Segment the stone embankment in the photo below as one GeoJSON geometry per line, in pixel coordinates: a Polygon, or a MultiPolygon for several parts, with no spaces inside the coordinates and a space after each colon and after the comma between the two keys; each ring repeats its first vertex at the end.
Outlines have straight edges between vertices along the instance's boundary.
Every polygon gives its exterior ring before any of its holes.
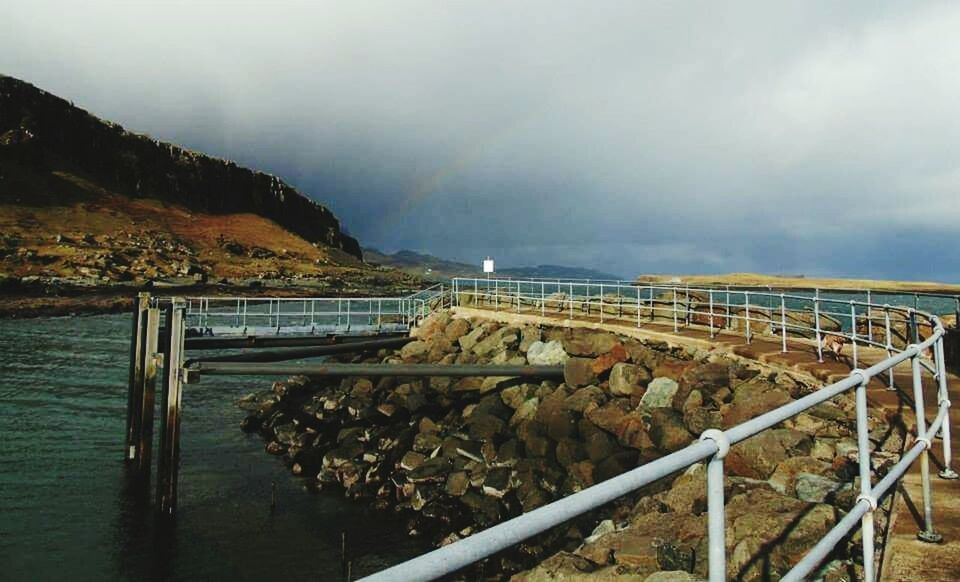
{"type": "MultiPolygon", "coordinates": [[[[409,516],[410,534],[428,535],[443,545],[685,447],[708,428],[727,428],[817,389],[813,379],[728,355],[588,330],[557,327],[517,327],[441,314],[432,315],[415,333],[418,339],[399,350],[358,356],[352,361],[461,364],[494,363],[564,364],[565,381],[532,383],[510,378],[351,379],[313,381],[301,376],[274,383],[272,390],[245,396],[241,405],[252,412],[242,426],[265,436],[268,452],[282,457],[311,487],[341,491],[348,497],[409,516]]],[[[728,576],[745,580],[776,579],[792,566],[854,503],[858,493],[853,397],[846,394],[733,447],[727,459],[727,532],[728,576]]],[[[699,465],[526,542],[478,567],[487,575],[516,575],[519,580],[578,579],[626,576],[638,580],[695,580],[707,576],[705,469],[699,465]]],[[[898,459],[905,433],[899,417],[870,418],[879,474],[898,459]]],[[[857,547],[841,548],[830,565],[828,579],[849,579],[859,572],[857,547]]]]}

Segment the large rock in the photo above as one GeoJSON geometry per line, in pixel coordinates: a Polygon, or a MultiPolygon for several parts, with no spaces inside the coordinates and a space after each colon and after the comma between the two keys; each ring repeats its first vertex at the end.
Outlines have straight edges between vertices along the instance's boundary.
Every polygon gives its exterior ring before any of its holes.
{"type": "Polygon", "coordinates": [[[593,360],[586,358],[569,358],[564,365],[564,378],[565,382],[568,386],[577,387],[587,386],[598,382],[598,378],[592,367],[593,360]]]}
{"type": "Polygon", "coordinates": [[[788,392],[778,388],[775,388],[753,394],[748,397],[735,396],[733,403],[722,407],[723,427],[728,428],[761,415],[793,401],[788,392]]]}
{"type": "Polygon", "coordinates": [[[501,353],[517,345],[519,341],[519,329],[512,327],[505,327],[493,332],[483,339],[477,342],[471,349],[474,354],[480,358],[489,358],[501,353]]]}
{"type": "Polygon", "coordinates": [[[471,331],[465,335],[461,336],[458,340],[462,350],[465,352],[472,350],[473,348],[486,334],[489,328],[488,324],[484,324],[476,327],[471,331]]]}
{"type": "Polygon", "coordinates": [[[670,408],[662,407],[649,410],[650,418],[650,425],[649,434],[656,446],[663,451],[672,452],[685,447],[690,444],[694,439],[685,426],[680,413],[670,408]]]}
{"type": "Polygon", "coordinates": [[[779,464],[769,480],[771,486],[777,491],[786,495],[795,496],[798,475],[802,473],[836,477],[832,469],[832,464],[808,456],[790,457],[779,464]]]}
{"type": "Polygon", "coordinates": [[[772,429],[763,432],[733,446],[726,458],[725,465],[730,474],[757,479],[768,479],[780,463],[792,456],[807,456],[812,446],[812,440],[807,435],[791,429],[772,429]]]}
{"type": "Polygon", "coordinates": [[[588,357],[595,357],[607,353],[621,342],[617,336],[609,333],[599,332],[586,332],[579,330],[573,330],[571,334],[563,339],[563,347],[567,353],[575,356],[588,357]]]}
{"type": "Polygon", "coordinates": [[[550,342],[535,341],[527,348],[527,360],[530,365],[562,365],[570,358],[564,350],[561,342],[555,340],[550,342]]]}
{"type": "Polygon", "coordinates": [[[641,405],[651,408],[667,407],[671,407],[675,396],[679,388],[679,384],[675,380],[665,377],[656,377],[648,385],[641,400],[641,405]]]}
{"type": "Polygon", "coordinates": [[[610,350],[594,359],[592,365],[594,373],[600,375],[609,370],[615,365],[620,362],[625,362],[627,359],[627,354],[622,344],[617,343],[610,350]]]}
{"type": "Polygon", "coordinates": [[[565,400],[565,406],[570,410],[582,414],[591,404],[600,405],[604,404],[607,400],[607,396],[601,388],[591,385],[577,390],[565,400]]]}
{"type": "Polygon", "coordinates": [[[839,490],[844,485],[839,481],[826,476],[816,474],[801,472],[796,475],[795,488],[796,496],[803,501],[814,502],[823,502],[827,500],[831,494],[839,490]]]}
{"type": "Polygon", "coordinates": [[[648,370],[642,366],[625,363],[617,363],[612,368],[609,379],[609,389],[612,394],[620,396],[634,396],[642,393],[646,384],[648,384],[651,378],[648,370]]]}
{"type": "Polygon", "coordinates": [[[562,390],[557,390],[541,402],[536,414],[536,420],[544,426],[548,436],[556,441],[577,436],[577,417],[565,406],[566,392],[562,390]]]}
{"type": "Polygon", "coordinates": [[[518,348],[521,353],[526,353],[533,344],[540,342],[542,333],[539,327],[527,326],[522,329],[521,340],[518,348]]]}
{"type": "Polygon", "coordinates": [[[451,341],[456,341],[469,332],[471,327],[469,321],[465,319],[453,319],[447,326],[444,332],[444,336],[451,341]]]}
{"type": "Polygon", "coordinates": [[[728,578],[740,580],[777,580],[795,564],[834,526],[838,515],[837,508],[824,504],[810,504],[764,488],[756,488],[731,498],[726,507],[727,534],[728,578]]]}
{"type": "Polygon", "coordinates": [[[439,335],[443,335],[447,327],[451,320],[451,314],[447,311],[439,311],[431,314],[421,322],[419,326],[411,330],[411,336],[419,339],[423,341],[429,341],[439,335]]]}

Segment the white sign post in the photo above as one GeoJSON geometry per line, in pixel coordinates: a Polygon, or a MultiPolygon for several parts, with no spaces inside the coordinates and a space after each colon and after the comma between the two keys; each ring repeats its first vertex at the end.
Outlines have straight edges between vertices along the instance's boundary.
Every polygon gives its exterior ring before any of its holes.
{"type": "Polygon", "coordinates": [[[493,274],[495,270],[494,267],[494,260],[488,256],[482,261],[482,265],[483,271],[487,276],[488,280],[491,274],[493,274]]]}

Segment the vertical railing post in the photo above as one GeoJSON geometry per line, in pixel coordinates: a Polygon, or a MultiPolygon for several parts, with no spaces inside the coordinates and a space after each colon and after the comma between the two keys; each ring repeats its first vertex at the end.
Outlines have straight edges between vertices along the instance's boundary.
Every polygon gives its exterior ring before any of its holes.
{"type": "Polygon", "coordinates": [[[853,368],[858,368],[858,353],[857,334],[855,300],[850,300],[850,308],[852,327],[852,336],[851,334],[852,341],[853,363],[853,368]]]}
{"type": "Polygon", "coordinates": [[[690,314],[690,300],[689,283],[685,289],[685,301],[684,305],[685,317],[684,315],[685,322],[685,326],[689,326],[691,317],[690,314]]]}
{"type": "Polygon", "coordinates": [[[726,304],[725,307],[727,311],[726,323],[726,327],[729,329],[731,326],[731,315],[732,311],[731,306],[730,286],[728,284],[726,287],[726,295],[725,300],[726,304]]]}
{"type": "Polygon", "coordinates": [[[168,344],[164,354],[164,382],[162,398],[163,426],[160,441],[160,453],[158,459],[157,486],[157,508],[161,513],[169,516],[175,514],[177,503],[178,477],[180,454],[180,428],[183,378],[182,374],[184,335],[184,309],[180,298],[174,298],[167,311],[166,322],[168,344]]]}
{"type": "Polygon", "coordinates": [[[673,296],[673,331],[676,332],[678,331],[678,308],[677,293],[677,289],[675,286],[672,290],[673,296]]]}
{"type": "Polygon", "coordinates": [[[715,337],[714,329],[715,330],[714,314],[714,310],[713,289],[708,290],[709,302],[709,317],[710,337],[713,338],[715,337]]]}
{"type": "Polygon", "coordinates": [[[495,311],[499,311],[499,280],[495,278],[495,311]]]}
{"type": "Polygon", "coordinates": [[[725,434],[717,429],[708,429],[700,436],[700,441],[712,441],[718,446],[718,451],[710,459],[707,464],[707,501],[708,523],[708,572],[710,582],[722,582],[726,580],[725,537],[724,464],[723,460],[730,448],[730,444],[725,434]]]}
{"type": "Polygon", "coordinates": [[[752,342],[751,331],[750,299],[748,290],[744,292],[745,314],[745,337],[748,344],[752,342]]]}
{"type": "Polygon", "coordinates": [[[918,533],[918,540],[930,543],[939,543],[943,537],[935,532],[932,520],[932,500],[930,480],[929,457],[930,441],[926,436],[926,423],[920,359],[920,350],[917,344],[912,344],[907,348],[914,352],[910,360],[911,364],[913,387],[913,393],[915,404],[915,422],[918,440],[924,442],[924,448],[920,455],[921,482],[923,506],[923,515],[924,519],[923,530],[918,533]]]}
{"type": "Polygon", "coordinates": [[[572,320],[574,319],[573,310],[574,310],[573,303],[573,284],[572,281],[569,285],[569,319],[572,320]]]}
{"type": "Polygon", "coordinates": [[[939,473],[939,478],[951,480],[960,477],[957,472],[952,469],[952,451],[950,417],[950,405],[947,382],[947,374],[945,361],[944,338],[942,334],[934,345],[939,393],[938,400],[938,406],[945,406],[946,410],[941,430],[943,453],[943,462],[944,468],[939,473]]]}
{"type": "Polygon", "coordinates": [[[655,322],[654,294],[654,289],[652,285],[649,288],[650,317],[651,323],[655,322]]]}
{"type": "Polygon", "coordinates": [[[641,292],[639,287],[637,287],[636,292],[637,298],[636,296],[637,318],[637,327],[639,328],[641,325],[641,301],[640,296],[641,292]]]}
{"type": "Polygon", "coordinates": [[[781,334],[782,352],[785,353],[787,352],[787,340],[786,317],[785,294],[781,292],[780,296],[781,304],[781,334]]]}
{"type": "Polygon", "coordinates": [[[872,314],[872,299],[871,290],[867,289],[866,293],[867,301],[867,334],[870,342],[874,341],[873,335],[872,314]]]}
{"type": "Polygon", "coordinates": [[[351,328],[351,301],[348,297],[346,300],[346,330],[349,332],[351,328]]]}
{"type": "MultiPolygon", "coordinates": [[[[885,344],[888,357],[892,357],[894,352],[892,341],[892,336],[890,312],[890,306],[886,304],[884,306],[885,332],[885,344]]],[[[888,390],[895,390],[894,373],[893,367],[888,368],[888,390]]]]}
{"type": "Polygon", "coordinates": [[[861,519],[864,580],[870,582],[875,581],[875,544],[874,517],[873,512],[876,508],[877,501],[872,492],[869,428],[867,402],[867,385],[870,379],[863,370],[855,369],[851,374],[858,376],[860,380],[856,388],[855,398],[859,472],[861,482],[859,499],[866,499],[870,505],[870,510],[865,513],[861,519]]]}
{"type": "Polygon", "coordinates": [[[520,305],[521,299],[521,283],[518,279],[517,283],[517,287],[516,302],[517,300],[516,309],[516,313],[520,313],[521,309],[520,305]]]}
{"type": "Polygon", "coordinates": [[[916,309],[911,309],[908,311],[909,319],[908,321],[909,331],[912,343],[916,344],[920,343],[919,329],[918,328],[917,313],[916,309]]]}
{"type": "Polygon", "coordinates": [[[603,293],[604,289],[603,288],[603,283],[601,282],[599,286],[600,287],[599,296],[600,323],[603,323],[604,317],[604,305],[603,298],[604,300],[603,293]]]}
{"type": "Polygon", "coordinates": [[[545,282],[541,280],[541,316],[545,318],[545,282]]]}
{"type": "Polygon", "coordinates": [[[813,299],[814,305],[815,327],[815,337],[817,345],[818,362],[823,362],[823,360],[821,330],[819,305],[820,301],[819,296],[819,290],[816,290],[816,294],[813,299]]]}

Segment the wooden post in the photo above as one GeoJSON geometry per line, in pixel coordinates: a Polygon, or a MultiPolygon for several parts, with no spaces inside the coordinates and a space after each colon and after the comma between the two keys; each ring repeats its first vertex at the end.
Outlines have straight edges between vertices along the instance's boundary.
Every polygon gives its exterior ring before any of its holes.
{"type": "Polygon", "coordinates": [[[182,373],[184,337],[184,307],[181,299],[174,297],[166,315],[167,342],[164,355],[164,379],[162,399],[163,428],[160,437],[160,449],[158,459],[157,492],[157,509],[162,515],[173,516],[176,510],[180,444],[180,414],[183,380],[182,373]]]}
{"type": "Polygon", "coordinates": [[[127,418],[124,457],[128,464],[132,464],[136,456],[136,446],[141,424],[143,368],[143,346],[145,330],[146,311],[149,305],[150,299],[149,293],[139,293],[134,300],[133,313],[133,323],[131,335],[131,347],[129,371],[127,418]]]}
{"type": "Polygon", "coordinates": [[[136,469],[144,478],[149,478],[153,437],[156,384],[158,365],[158,356],[160,309],[156,307],[152,307],[147,310],[145,333],[143,348],[143,378],[140,417],[140,429],[137,438],[135,459],[136,469]]]}

